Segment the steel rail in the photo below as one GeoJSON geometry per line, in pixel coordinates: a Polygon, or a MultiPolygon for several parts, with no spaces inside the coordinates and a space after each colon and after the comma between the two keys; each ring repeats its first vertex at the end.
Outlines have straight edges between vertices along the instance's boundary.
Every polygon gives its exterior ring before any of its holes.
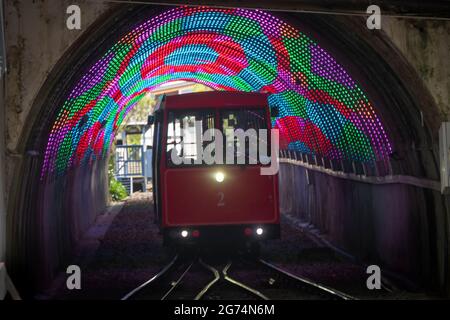
{"type": "Polygon", "coordinates": [[[229,277],[227,273],[232,264],[233,263],[229,262],[228,263],[222,271],[225,280],[234,285],[239,287],[264,300],[270,300],[269,298],[257,290],[250,287],[230,277],[229,277]]]}
{"type": "Polygon", "coordinates": [[[183,279],[185,276],[189,271],[193,265],[195,261],[194,259],[189,265],[176,281],[172,283],[172,285],[170,289],[165,293],[161,299],[161,300],[165,300],[170,294],[178,285],[183,279]]]}
{"type": "Polygon", "coordinates": [[[178,255],[176,255],[164,268],[155,275],[148,280],[137,287],[120,299],[123,300],[127,300],[145,287],[150,284],[154,282],[168,272],[172,267],[178,259],[178,255]]]}
{"type": "Polygon", "coordinates": [[[357,300],[357,298],[351,296],[344,293],[340,291],[323,285],[315,282],[309,279],[295,275],[290,272],[283,269],[269,262],[262,259],[257,260],[265,266],[280,273],[289,278],[297,281],[314,288],[334,297],[345,300],[357,300]]]}
{"type": "Polygon", "coordinates": [[[214,279],[207,284],[195,297],[194,300],[200,300],[213,285],[220,280],[220,275],[218,271],[218,270],[207,264],[201,259],[199,261],[200,265],[201,265],[210,271],[214,274],[214,279]]]}

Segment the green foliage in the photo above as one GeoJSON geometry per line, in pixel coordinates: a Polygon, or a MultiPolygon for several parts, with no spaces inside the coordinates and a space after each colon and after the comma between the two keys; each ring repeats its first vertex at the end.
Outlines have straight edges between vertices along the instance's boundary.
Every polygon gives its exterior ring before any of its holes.
{"type": "Polygon", "coordinates": [[[130,111],[126,117],[126,119],[124,122],[125,125],[129,123],[134,121],[136,122],[145,121],[147,120],[147,116],[153,112],[153,109],[156,105],[156,101],[157,103],[155,96],[151,93],[146,93],[136,104],[130,111]]]}
{"type": "Polygon", "coordinates": [[[118,181],[113,177],[109,182],[109,190],[111,197],[113,201],[120,201],[126,198],[127,197],[127,193],[125,187],[118,181]]]}
{"type": "Polygon", "coordinates": [[[214,90],[202,84],[196,83],[192,85],[192,92],[199,92],[212,91],[214,90]]]}
{"type": "MultiPolygon", "coordinates": [[[[114,156],[111,156],[109,160],[108,167],[109,188],[109,192],[112,200],[115,201],[119,201],[123,200],[127,197],[127,193],[125,188],[120,182],[115,179],[114,174],[114,156]]],[[[114,154],[114,148],[112,148],[113,150],[112,154],[114,154]]]]}
{"type": "Polygon", "coordinates": [[[142,134],[127,134],[126,139],[127,139],[126,144],[129,145],[140,145],[141,143],[142,134]]]}

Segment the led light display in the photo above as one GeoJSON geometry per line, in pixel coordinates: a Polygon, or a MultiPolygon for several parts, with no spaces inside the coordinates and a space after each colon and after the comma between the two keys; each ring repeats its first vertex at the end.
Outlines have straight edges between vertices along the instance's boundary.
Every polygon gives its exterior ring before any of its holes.
{"type": "Polygon", "coordinates": [[[144,94],[169,81],[183,80],[201,83],[217,90],[249,91],[268,92],[270,104],[279,107],[279,116],[272,119],[274,127],[279,128],[282,147],[335,159],[344,159],[363,162],[371,162],[384,159],[393,151],[383,126],[372,105],[361,89],[343,68],[311,38],[265,11],[237,9],[222,9],[202,7],[178,7],[151,18],[127,34],[104,54],[79,81],[70,93],[61,108],[51,131],[46,149],[42,173],[42,178],[50,173],[63,174],[69,167],[88,164],[97,158],[106,156],[116,131],[129,111],[144,94]]]}

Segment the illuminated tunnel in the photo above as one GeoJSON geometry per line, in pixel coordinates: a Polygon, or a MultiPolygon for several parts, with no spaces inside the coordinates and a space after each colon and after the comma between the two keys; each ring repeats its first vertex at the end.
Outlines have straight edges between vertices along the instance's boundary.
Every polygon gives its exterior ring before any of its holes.
{"type": "Polygon", "coordinates": [[[107,155],[117,129],[128,112],[145,93],[168,81],[183,80],[198,82],[218,90],[260,91],[271,93],[268,103],[280,109],[279,117],[273,120],[274,127],[280,129],[282,147],[339,160],[344,159],[365,162],[382,161],[393,151],[382,124],[371,103],[360,87],[336,61],[312,39],[284,22],[265,12],[235,9],[192,8],[186,7],[169,10],[141,24],[123,37],[84,75],[68,97],[61,109],[50,133],[42,174],[62,174],[71,166],[82,165],[107,155]]]}
{"type": "MultiPolygon", "coordinates": [[[[103,17],[72,48],[53,71],[35,102],[37,112],[26,140],[26,149],[35,151],[21,165],[24,182],[17,185],[21,197],[15,201],[17,214],[11,217],[8,254],[15,273],[21,275],[20,281],[31,281],[38,287],[45,286],[63,262],[68,260],[77,241],[107,203],[107,159],[116,131],[126,115],[143,96],[162,84],[176,80],[198,82],[217,90],[268,92],[270,105],[280,108],[279,116],[272,118],[273,127],[280,129],[281,149],[330,161],[375,167],[378,176],[396,173],[415,175],[431,179],[436,178],[438,172],[433,153],[411,154],[401,146],[413,138],[420,142],[429,141],[436,124],[432,123],[424,130],[415,110],[418,102],[388,67],[381,54],[376,52],[358,35],[346,33],[345,21],[301,14],[274,14],[263,11],[198,7],[149,7],[130,6],[116,9],[103,17]],[[25,263],[31,254],[36,264],[25,263]],[[386,94],[396,84],[396,94],[386,94]]],[[[443,207],[441,199],[433,191],[409,189],[401,192],[404,201],[428,199],[417,214],[425,214],[431,207],[443,207]]],[[[420,261],[421,267],[410,269],[402,265],[399,269],[415,275],[429,275],[438,258],[425,248],[425,253],[414,254],[408,262],[420,261]]],[[[292,198],[305,187],[302,173],[297,182],[286,176],[290,169],[281,168],[281,192],[292,198]]],[[[424,226],[407,220],[407,238],[413,244],[387,252],[388,256],[400,249],[407,256],[417,245],[410,237],[417,232],[435,241],[429,230],[423,231],[424,226]]],[[[375,258],[395,269],[395,260],[367,245],[361,258],[375,258]]],[[[370,190],[367,195],[355,202],[370,200],[376,208],[376,196],[370,190]]],[[[325,190],[316,196],[320,202],[333,197],[325,190]]],[[[337,224],[347,224],[345,218],[332,220],[337,224]]],[[[344,234],[345,241],[355,241],[344,234]]],[[[404,241],[394,238],[387,241],[404,241]]]]}

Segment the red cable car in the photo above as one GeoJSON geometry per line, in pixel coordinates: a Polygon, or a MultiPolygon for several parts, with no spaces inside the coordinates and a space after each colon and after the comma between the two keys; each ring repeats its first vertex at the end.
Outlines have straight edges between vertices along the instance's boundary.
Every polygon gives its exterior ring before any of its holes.
{"type": "Polygon", "coordinates": [[[154,123],[153,158],[153,194],[156,220],[162,231],[165,243],[185,243],[217,240],[230,241],[231,237],[237,237],[243,240],[274,239],[280,236],[279,221],[278,175],[261,175],[261,167],[268,166],[266,157],[270,157],[270,133],[271,125],[267,94],[256,93],[213,91],[172,96],[163,96],[159,101],[152,119],[154,123]],[[250,136],[240,140],[233,134],[239,132],[257,132],[252,144],[260,151],[263,146],[268,151],[266,155],[251,153],[250,136]],[[264,137],[261,133],[265,128],[269,134],[264,137]]]}

